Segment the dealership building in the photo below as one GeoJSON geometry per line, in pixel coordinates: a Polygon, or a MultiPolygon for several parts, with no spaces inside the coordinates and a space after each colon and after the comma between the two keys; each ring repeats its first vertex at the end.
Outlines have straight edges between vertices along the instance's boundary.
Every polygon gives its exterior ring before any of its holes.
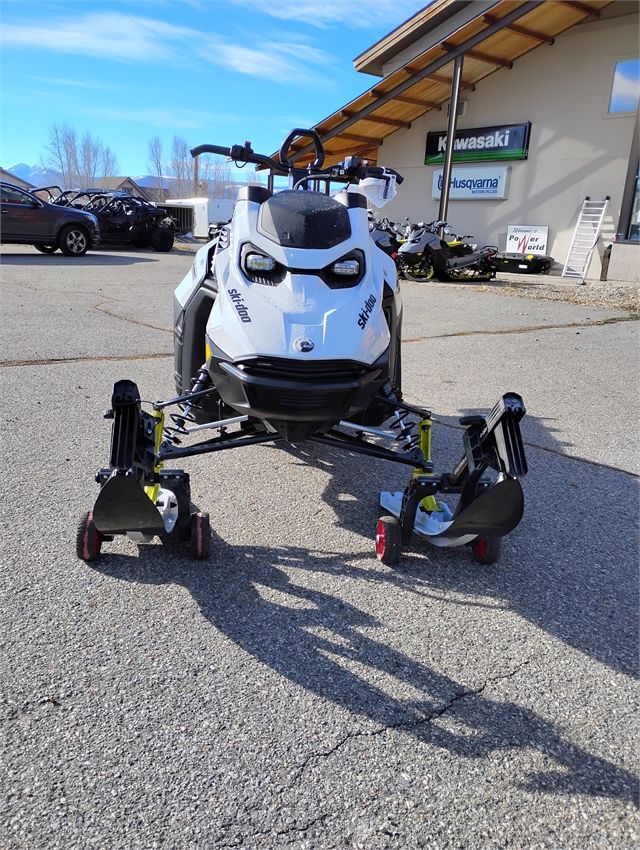
{"type": "MultiPolygon", "coordinates": [[[[532,0],[473,1],[435,0],[355,59],[355,69],[380,78],[366,92],[314,126],[324,142],[329,163],[353,153],[397,170],[405,179],[395,198],[384,209],[384,215],[396,220],[429,221],[438,218],[449,129],[453,129],[454,142],[447,219],[459,234],[473,234],[475,243],[497,244],[502,251],[544,253],[555,257],[554,269],[560,272],[572,248],[596,246],[585,269],[586,279],[640,280],[640,217],[638,163],[638,95],[640,79],[638,2],[622,0],[532,0]],[[583,212],[580,233],[574,236],[585,197],[590,199],[590,209],[583,212]]],[[[301,140],[295,158],[301,163],[308,159],[309,149],[301,140]]]]}

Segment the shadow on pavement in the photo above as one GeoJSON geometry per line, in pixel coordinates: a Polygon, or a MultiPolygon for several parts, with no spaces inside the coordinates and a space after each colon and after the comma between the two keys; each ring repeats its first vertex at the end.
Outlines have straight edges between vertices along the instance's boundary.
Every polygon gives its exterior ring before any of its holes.
{"type": "Polygon", "coordinates": [[[1,252],[0,259],[3,265],[24,266],[30,266],[35,265],[39,267],[60,266],[71,266],[75,268],[90,266],[120,266],[143,263],[158,262],[157,257],[150,256],[146,257],[135,255],[128,255],[94,252],[90,252],[81,257],[69,257],[58,253],[51,255],[45,255],[34,251],[33,254],[1,252]]]}
{"type": "MultiPolygon", "coordinates": [[[[537,626],[602,663],[631,676],[637,675],[637,617],[640,604],[637,579],[638,481],[630,474],[561,456],[565,444],[553,437],[553,427],[528,414],[523,423],[524,439],[551,448],[551,453],[528,448],[529,473],[523,480],[526,510],[521,524],[505,541],[505,554],[497,565],[479,568],[465,548],[445,550],[433,547],[415,534],[407,551],[427,554],[421,560],[404,557],[394,571],[374,574],[345,564],[345,574],[414,589],[419,585],[425,590],[442,594],[450,591],[471,596],[490,596],[537,626]]],[[[334,510],[337,524],[373,541],[375,519],[384,512],[377,506],[380,489],[403,489],[410,470],[385,464],[367,469],[361,457],[330,451],[308,444],[295,448],[280,442],[277,450],[290,452],[295,462],[311,465],[330,474],[321,498],[334,510]]],[[[444,460],[436,460],[436,471],[443,471],[462,454],[462,432],[455,417],[438,417],[447,444],[444,460]]],[[[471,604],[450,596],[446,602],[457,605],[471,604]]],[[[435,448],[442,442],[434,425],[435,448]]]]}
{"type": "MultiPolygon", "coordinates": [[[[215,569],[187,560],[177,551],[173,557],[161,546],[141,547],[139,558],[107,554],[92,568],[119,580],[155,584],[173,583],[185,586],[198,604],[203,616],[244,651],[300,687],[384,728],[398,729],[418,740],[465,758],[478,759],[502,750],[529,749],[543,753],[558,768],[527,774],[520,786],[534,792],[593,795],[635,801],[636,785],[633,775],[571,743],[550,723],[529,709],[512,703],[495,701],[482,694],[488,683],[516,675],[526,663],[471,689],[363,632],[384,625],[379,620],[336,596],[294,583],[284,570],[291,568],[351,575],[353,570],[338,553],[312,552],[302,548],[231,547],[218,538],[213,541],[215,569]],[[396,698],[344,666],[351,663],[384,673],[422,693],[414,700],[396,698]],[[465,725],[462,735],[445,727],[447,719],[465,725]]],[[[407,556],[407,565],[398,580],[407,588],[412,584],[411,572],[415,557],[407,556]]],[[[361,568],[371,581],[377,570],[361,568]]]]}

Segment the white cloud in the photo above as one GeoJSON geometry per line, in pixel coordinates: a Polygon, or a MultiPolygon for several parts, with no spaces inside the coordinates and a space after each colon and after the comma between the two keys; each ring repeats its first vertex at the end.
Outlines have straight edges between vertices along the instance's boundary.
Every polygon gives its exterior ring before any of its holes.
{"type": "Polygon", "coordinates": [[[387,21],[390,30],[418,12],[428,2],[418,3],[408,0],[320,0],[280,0],[280,2],[267,4],[262,0],[230,0],[233,4],[245,7],[281,20],[302,22],[321,28],[334,26],[343,28],[360,29],[379,27],[381,23],[387,21]]]}
{"type": "MultiPolygon", "coordinates": [[[[244,36],[239,44],[225,37],[144,17],[115,13],[91,14],[53,21],[45,27],[34,23],[6,24],[1,31],[0,39],[5,47],[28,47],[62,53],[105,58],[122,62],[165,62],[169,60],[175,65],[190,66],[195,54],[217,66],[245,75],[264,78],[277,82],[314,84],[322,80],[319,70],[334,62],[329,54],[299,40],[289,40],[261,42],[258,35],[244,36]]],[[[57,85],[74,85],[87,88],[91,87],[90,81],[73,81],[58,78],[57,85]]]]}
{"type": "Polygon", "coordinates": [[[52,21],[45,26],[40,26],[33,22],[18,24],[4,24],[0,37],[5,47],[22,46],[51,50],[55,52],[106,58],[127,62],[144,61],[163,61],[175,58],[178,47],[200,35],[197,31],[172,25],[153,19],[113,13],[97,14],[52,21]]]}
{"type": "Polygon", "coordinates": [[[319,84],[323,78],[318,72],[318,67],[326,67],[334,60],[323,51],[303,44],[280,42],[271,42],[263,43],[256,47],[234,44],[218,38],[210,39],[208,45],[199,51],[201,57],[211,63],[239,73],[263,78],[278,82],[298,84],[319,84]]]}

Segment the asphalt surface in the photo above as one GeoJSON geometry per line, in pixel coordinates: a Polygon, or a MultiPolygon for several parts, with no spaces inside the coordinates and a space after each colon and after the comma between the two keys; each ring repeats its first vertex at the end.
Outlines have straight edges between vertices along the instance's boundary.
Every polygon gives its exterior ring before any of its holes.
{"type": "Polygon", "coordinates": [[[117,538],[91,566],[75,559],[76,521],[95,499],[94,471],[108,459],[109,424],[101,418],[115,379],[132,376],[147,399],[172,393],[171,292],[193,259],[185,254],[95,252],[78,261],[5,246],[2,258],[0,378],[2,382],[2,695],[0,848],[269,848],[390,850],[474,848],[630,848],[638,839],[636,768],[638,489],[638,323],[621,311],[504,296],[459,286],[406,284],[403,361],[405,396],[432,408],[440,422],[433,442],[437,468],[446,469],[462,451],[458,416],[489,408],[506,389],[521,392],[529,410],[523,426],[531,471],[524,481],[526,509],[522,524],[506,539],[501,562],[488,568],[473,563],[467,550],[440,551],[416,540],[394,570],[379,564],[372,553],[378,491],[405,485],[404,468],[314,447],[254,447],[186,461],[195,501],[210,513],[215,532],[210,562],[194,562],[178,549],[117,538]]]}

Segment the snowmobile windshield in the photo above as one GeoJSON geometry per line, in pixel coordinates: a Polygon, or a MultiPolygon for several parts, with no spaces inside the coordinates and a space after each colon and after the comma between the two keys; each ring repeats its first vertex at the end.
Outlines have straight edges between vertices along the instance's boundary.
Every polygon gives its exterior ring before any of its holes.
{"type": "Polygon", "coordinates": [[[261,205],[257,229],[274,242],[284,247],[318,249],[330,248],[351,237],[351,227],[346,207],[323,193],[307,191],[282,191],[271,197],[261,205]]]}

